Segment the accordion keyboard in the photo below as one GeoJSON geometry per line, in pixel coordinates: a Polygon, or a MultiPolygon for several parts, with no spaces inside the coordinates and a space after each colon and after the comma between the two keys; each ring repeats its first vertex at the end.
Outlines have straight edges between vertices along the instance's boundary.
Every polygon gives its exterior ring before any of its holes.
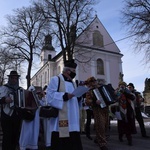
{"type": "Polygon", "coordinates": [[[99,93],[99,89],[94,89],[93,91],[98,101],[99,99],[101,103],[100,104],[101,108],[103,108],[107,106],[100,92],[99,93]]]}

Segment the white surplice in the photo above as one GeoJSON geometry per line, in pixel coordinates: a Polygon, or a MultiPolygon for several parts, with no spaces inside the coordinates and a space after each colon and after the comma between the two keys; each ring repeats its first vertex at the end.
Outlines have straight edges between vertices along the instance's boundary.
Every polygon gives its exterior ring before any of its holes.
{"type": "MultiPolygon", "coordinates": [[[[66,92],[68,93],[72,93],[74,91],[75,87],[73,83],[72,82],[64,81],[64,79],[62,75],[59,75],[61,81],[62,80],[64,83],[65,87],[64,92],[57,92],[58,86],[59,81],[57,76],[52,77],[50,82],[47,88],[46,100],[47,100],[48,105],[50,105],[57,108],[61,110],[63,107],[64,102],[63,97],[63,96],[66,92]]],[[[74,131],[80,132],[79,114],[79,103],[77,97],[73,97],[73,98],[67,101],[68,115],[67,113],[68,121],[69,132],[74,131]]],[[[59,127],[58,123],[59,121],[59,117],[55,118],[51,118],[50,121],[50,128],[51,132],[54,131],[59,131],[59,127]]]]}
{"type": "Polygon", "coordinates": [[[36,111],[35,117],[34,120],[30,121],[23,120],[22,123],[21,131],[20,136],[19,142],[20,148],[20,150],[26,150],[27,148],[32,149],[38,149],[38,142],[39,132],[40,122],[39,111],[39,107],[36,111]]]}

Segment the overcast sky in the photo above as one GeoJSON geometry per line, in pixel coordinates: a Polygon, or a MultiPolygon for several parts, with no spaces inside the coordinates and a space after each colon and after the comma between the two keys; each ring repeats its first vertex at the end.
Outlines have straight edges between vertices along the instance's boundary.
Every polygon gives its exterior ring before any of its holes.
{"type": "MultiPolygon", "coordinates": [[[[135,54],[131,48],[130,41],[132,39],[127,39],[125,40],[121,40],[120,42],[116,42],[117,45],[123,55],[124,55],[122,59],[123,63],[122,65],[124,77],[124,81],[128,83],[131,82],[135,84],[136,89],[140,91],[141,93],[144,89],[145,84],[144,82],[146,78],[149,78],[149,72],[148,67],[144,66],[142,60],[144,55],[140,54],[135,54]]],[[[101,2],[95,7],[96,13],[98,17],[114,41],[117,41],[126,37],[126,33],[124,28],[123,27],[120,20],[121,20],[120,11],[123,7],[122,0],[100,0],[101,2]]],[[[0,25],[6,25],[6,21],[5,18],[6,14],[11,14],[13,9],[19,8],[23,6],[29,6],[31,0],[1,0],[0,11],[0,21],[1,19],[0,25]]]]}

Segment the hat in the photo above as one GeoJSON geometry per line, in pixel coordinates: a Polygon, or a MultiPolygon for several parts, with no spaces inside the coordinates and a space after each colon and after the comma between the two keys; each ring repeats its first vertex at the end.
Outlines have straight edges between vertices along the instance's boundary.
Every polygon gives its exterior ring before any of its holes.
{"type": "Polygon", "coordinates": [[[64,66],[67,67],[72,68],[76,68],[77,66],[77,65],[74,61],[74,59],[70,60],[68,60],[64,62],[64,66]]]}
{"type": "Polygon", "coordinates": [[[98,81],[94,78],[96,77],[89,77],[85,82],[85,84],[88,84],[94,81],[98,81]]]}
{"type": "Polygon", "coordinates": [[[133,83],[130,83],[126,86],[130,86],[134,88],[133,89],[135,88],[133,83]]]}
{"type": "Polygon", "coordinates": [[[18,75],[17,71],[11,71],[9,75],[6,76],[16,76],[20,77],[20,75],[18,75]]]}
{"type": "Polygon", "coordinates": [[[126,82],[120,81],[122,82],[119,82],[118,86],[122,85],[127,86],[126,82]]]}

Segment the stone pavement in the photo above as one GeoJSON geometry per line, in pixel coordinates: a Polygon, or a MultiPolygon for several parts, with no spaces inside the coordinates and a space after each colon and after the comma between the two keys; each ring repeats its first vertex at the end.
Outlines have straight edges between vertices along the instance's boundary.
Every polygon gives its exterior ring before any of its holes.
{"type": "MultiPolygon", "coordinates": [[[[119,142],[118,138],[117,129],[117,125],[115,120],[111,121],[111,126],[109,134],[110,136],[108,142],[108,146],[109,150],[150,150],[150,119],[144,119],[146,128],[147,134],[149,137],[148,139],[146,138],[141,137],[140,130],[137,122],[136,121],[137,131],[138,133],[132,136],[133,138],[133,144],[132,146],[128,146],[127,143],[126,137],[124,137],[124,141],[123,142],[119,142]]],[[[82,139],[83,146],[84,150],[100,150],[100,148],[92,141],[94,140],[91,140],[87,139],[85,135],[81,135],[82,139]]],[[[94,132],[96,131],[92,131],[92,135],[93,139],[95,137],[95,133],[94,132]]]]}
{"type": "MultiPolygon", "coordinates": [[[[138,133],[134,135],[133,136],[133,146],[129,146],[127,145],[127,141],[125,137],[123,142],[119,142],[118,137],[117,131],[117,127],[116,120],[112,120],[111,123],[111,127],[109,133],[110,136],[108,142],[108,146],[109,150],[150,150],[150,138],[146,139],[142,137],[141,136],[139,127],[137,122],[136,121],[137,131],[138,133]]],[[[81,135],[81,136],[83,147],[84,150],[100,150],[100,148],[95,144],[93,140],[91,140],[87,139],[85,135],[81,135]]],[[[145,124],[148,137],[149,135],[150,137],[150,119],[144,119],[145,124]]],[[[95,131],[93,129],[93,125],[92,123],[91,130],[91,135],[93,138],[94,140],[95,135],[95,131]]],[[[1,146],[1,142],[0,145],[0,150],[2,150],[1,146]]]]}

